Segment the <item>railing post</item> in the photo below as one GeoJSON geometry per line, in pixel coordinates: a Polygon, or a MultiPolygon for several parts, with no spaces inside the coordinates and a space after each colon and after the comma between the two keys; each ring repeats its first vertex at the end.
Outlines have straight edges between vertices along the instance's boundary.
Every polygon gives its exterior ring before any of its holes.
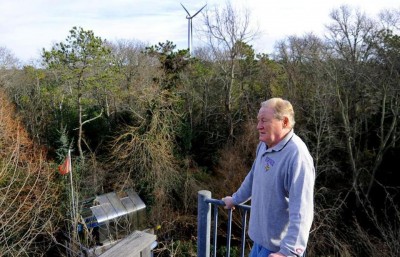
{"type": "Polygon", "coordinates": [[[197,257],[210,257],[210,241],[211,219],[211,204],[204,201],[211,198],[211,192],[206,190],[198,191],[198,234],[197,257]]]}

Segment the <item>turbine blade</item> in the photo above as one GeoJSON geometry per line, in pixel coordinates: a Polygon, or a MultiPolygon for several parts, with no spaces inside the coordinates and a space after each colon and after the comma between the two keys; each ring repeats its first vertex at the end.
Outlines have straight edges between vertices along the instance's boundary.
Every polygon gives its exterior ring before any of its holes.
{"type": "Polygon", "coordinates": [[[207,4],[205,5],[190,18],[193,18],[194,17],[199,13],[205,8],[207,4]]]}
{"type": "Polygon", "coordinates": [[[188,11],[183,5],[184,4],[180,3],[181,5],[184,9],[190,18],[190,13],[188,11]]]}

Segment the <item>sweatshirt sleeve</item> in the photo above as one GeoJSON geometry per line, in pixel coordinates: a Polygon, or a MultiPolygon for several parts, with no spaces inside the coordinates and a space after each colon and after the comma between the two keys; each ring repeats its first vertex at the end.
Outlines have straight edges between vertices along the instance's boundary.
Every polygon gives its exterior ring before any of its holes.
{"type": "Polygon", "coordinates": [[[312,158],[306,154],[304,156],[301,152],[295,155],[292,165],[291,170],[287,175],[285,183],[287,187],[289,195],[289,222],[287,235],[282,239],[280,247],[280,252],[287,256],[302,256],[306,248],[310,229],[312,224],[314,212],[314,193],[315,171],[312,158]]]}

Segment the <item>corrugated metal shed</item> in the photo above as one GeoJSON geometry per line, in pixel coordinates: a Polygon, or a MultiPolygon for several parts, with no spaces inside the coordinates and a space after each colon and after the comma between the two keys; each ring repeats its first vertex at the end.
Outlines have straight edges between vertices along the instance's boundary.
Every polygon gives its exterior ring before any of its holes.
{"type": "Polygon", "coordinates": [[[145,208],[146,206],[137,193],[132,190],[126,191],[127,196],[120,199],[115,192],[113,192],[98,196],[95,199],[95,203],[99,204],[97,205],[90,207],[90,208],[98,223],[102,223],[106,221],[114,219],[130,213],[136,212],[145,208]]]}
{"type": "Polygon", "coordinates": [[[147,257],[151,257],[152,245],[157,244],[155,235],[146,232],[138,231],[143,224],[146,205],[135,191],[131,190],[126,190],[118,193],[112,192],[104,194],[82,201],[81,206],[81,215],[86,224],[78,227],[78,231],[87,242],[88,247],[94,247],[85,249],[86,255],[92,257],[101,255],[102,256],[147,257]]]}

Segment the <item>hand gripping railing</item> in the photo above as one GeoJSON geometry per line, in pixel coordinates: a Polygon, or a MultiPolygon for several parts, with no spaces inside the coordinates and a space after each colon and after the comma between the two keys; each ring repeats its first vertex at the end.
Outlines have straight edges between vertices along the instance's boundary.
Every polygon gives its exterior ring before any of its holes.
{"type": "MultiPolygon", "coordinates": [[[[213,236],[213,257],[216,257],[217,251],[217,235],[218,213],[218,206],[224,206],[225,204],[222,200],[212,199],[211,196],[211,192],[206,190],[202,190],[198,192],[198,240],[197,257],[210,257],[210,243],[211,221],[211,206],[213,206],[213,217],[214,221],[213,236]]],[[[241,245],[241,256],[244,257],[245,249],[246,230],[247,224],[247,214],[250,210],[250,206],[246,205],[236,205],[235,207],[244,211],[242,218],[241,245]]],[[[232,222],[232,210],[230,209],[226,211],[228,211],[227,240],[226,250],[227,248],[226,256],[230,257],[231,236],[232,222]]]]}

